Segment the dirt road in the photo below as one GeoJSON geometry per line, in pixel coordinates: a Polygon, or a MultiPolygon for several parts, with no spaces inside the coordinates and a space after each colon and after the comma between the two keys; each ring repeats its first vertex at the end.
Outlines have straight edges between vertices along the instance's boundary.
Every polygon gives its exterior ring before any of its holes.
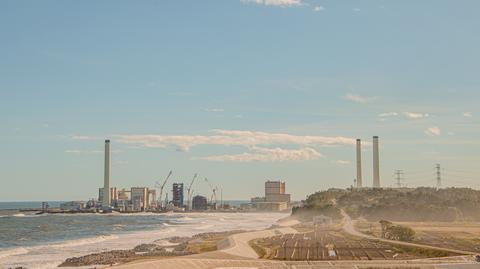
{"type": "Polygon", "coordinates": [[[436,250],[451,252],[460,254],[465,255],[478,255],[479,253],[472,252],[454,249],[445,248],[437,247],[427,245],[398,241],[385,239],[364,234],[355,229],[354,221],[351,218],[343,209],[341,213],[344,218],[343,230],[348,233],[355,236],[359,237],[368,238],[366,239],[376,240],[387,243],[406,246],[415,247],[426,248],[436,250]]]}

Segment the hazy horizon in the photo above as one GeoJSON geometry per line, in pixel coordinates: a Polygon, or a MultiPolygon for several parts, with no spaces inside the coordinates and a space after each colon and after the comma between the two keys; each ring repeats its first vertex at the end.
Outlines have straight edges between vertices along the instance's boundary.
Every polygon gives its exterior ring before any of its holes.
{"type": "Polygon", "coordinates": [[[244,200],[263,195],[265,180],[282,180],[295,201],[320,189],[352,186],[355,175],[355,138],[363,139],[363,180],[365,186],[372,186],[371,136],[380,136],[381,185],[387,187],[395,186],[394,170],[403,169],[406,186],[435,186],[435,164],[442,164],[442,185],[480,188],[478,179],[480,158],[479,90],[480,48],[478,1],[345,1],[284,0],[176,1],[147,1],[140,3],[110,0],[101,2],[45,1],[0,1],[0,140],[0,201],[84,200],[96,197],[103,182],[103,140],[112,139],[112,186],[123,188],[138,186],[152,187],[173,169],[172,181],[188,183],[195,172],[200,175],[195,192],[208,195],[209,189],[203,178],[222,188],[225,200],[244,200]]]}

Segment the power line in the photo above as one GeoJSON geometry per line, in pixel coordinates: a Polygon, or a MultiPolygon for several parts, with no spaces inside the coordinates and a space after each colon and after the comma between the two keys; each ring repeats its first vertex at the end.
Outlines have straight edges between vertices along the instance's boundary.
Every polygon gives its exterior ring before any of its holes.
{"type": "Polygon", "coordinates": [[[395,172],[395,176],[397,188],[401,188],[403,184],[402,183],[403,178],[402,178],[404,174],[403,171],[404,170],[396,170],[395,172]]]}
{"type": "Polygon", "coordinates": [[[440,164],[436,164],[436,173],[437,189],[441,188],[441,168],[440,164]]]}

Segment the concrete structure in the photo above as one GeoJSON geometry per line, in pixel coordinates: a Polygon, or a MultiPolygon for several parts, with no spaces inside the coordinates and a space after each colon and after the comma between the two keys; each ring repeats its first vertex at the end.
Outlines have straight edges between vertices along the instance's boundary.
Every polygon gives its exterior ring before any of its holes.
{"type": "Polygon", "coordinates": [[[144,187],[132,187],[131,190],[131,202],[134,211],[144,211],[149,207],[148,198],[148,188],[144,187]]]}
{"type": "Polygon", "coordinates": [[[373,187],[375,188],[379,188],[381,187],[380,182],[380,172],[379,153],[379,138],[378,136],[374,136],[373,139],[373,187]]]}
{"type": "Polygon", "coordinates": [[[203,196],[197,195],[198,196],[194,196],[192,200],[192,209],[195,210],[207,210],[208,207],[207,202],[207,198],[203,196]]]}
{"type": "MultiPolygon", "coordinates": [[[[115,187],[111,187],[110,190],[109,194],[110,200],[110,205],[114,204],[115,201],[118,200],[118,195],[117,188],[115,187]]],[[[102,208],[103,206],[104,197],[105,191],[104,193],[104,188],[99,188],[98,201],[102,203],[102,208]]]]}
{"type": "Polygon", "coordinates": [[[173,185],[172,194],[173,192],[173,197],[172,201],[173,205],[179,208],[185,207],[184,206],[184,184],[182,183],[174,183],[173,185]]]}
{"type": "Polygon", "coordinates": [[[361,188],[363,186],[362,179],[362,168],[361,145],[361,141],[362,140],[358,139],[356,141],[356,175],[357,173],[356,182],[356,186],[357,188],[361,188]]]}
{"type": "Polygon", "coordinates": [[[147,200],[149,201],[149,205],[147,205],[151,208],[155,208],[157,207],[156,190],[154,189],[149,189],[148,192],[148,196],[147,200]]]}
{"type": "Polygon", "coordinates": [[[103,187],[104,192],[102,202],[102,207],[110,207],[111,203],[110,188],[111,179],[110,177],[111,161],[110,144],[110,140],[105,140],[105,150],[104,171],[104,189],[103,187]]]}

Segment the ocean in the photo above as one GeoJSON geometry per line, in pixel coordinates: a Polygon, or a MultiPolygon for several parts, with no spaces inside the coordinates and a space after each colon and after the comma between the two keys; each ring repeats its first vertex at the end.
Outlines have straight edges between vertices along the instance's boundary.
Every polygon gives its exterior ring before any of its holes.
{"type": "MultiPolygon", "coordinates": [[[[39,268],[55,268],[67,258],[103,251],[118,249],[129,249],[139,244],[152,242],[173,236],[191,236],[195,234],[206,232],[236,230],[254,230],[267,228],[279,219],[288,216],[284,213],[166,213],[162,214],[148,213],[126,214],[48,214],[38,215],[11,210],[4,210],[12,205],[0,204],[0,223],[0,268],[6,268],[23,266],[30,269],[39,268]]],[[[39,207],[24,202],[22,208],[39,207]]]]}

